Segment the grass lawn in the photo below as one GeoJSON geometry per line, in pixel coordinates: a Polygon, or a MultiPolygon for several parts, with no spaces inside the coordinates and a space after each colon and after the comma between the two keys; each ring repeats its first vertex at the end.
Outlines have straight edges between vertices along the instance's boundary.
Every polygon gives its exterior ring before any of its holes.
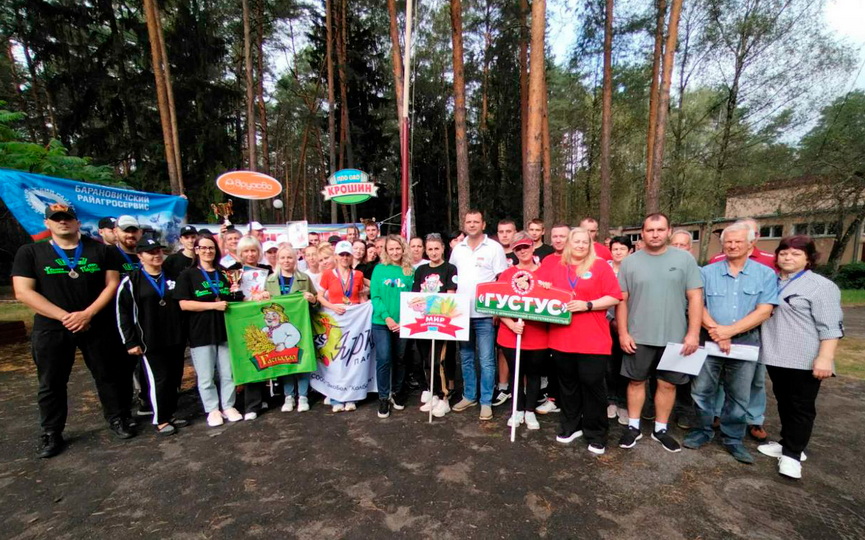
{"type": "Polygon", "coordinates": [[[842,306],[845,307],[865,306],[865,289],[859,289],[855,290],[841,290],[842,306]]]}
{"type": "Polygon", "coordinates": [[[28,326],[32,323],[33,313],[28,307],[23,304],[15,302],[0,302],[0,321],[11,321],[24,320],[28,326]]]}

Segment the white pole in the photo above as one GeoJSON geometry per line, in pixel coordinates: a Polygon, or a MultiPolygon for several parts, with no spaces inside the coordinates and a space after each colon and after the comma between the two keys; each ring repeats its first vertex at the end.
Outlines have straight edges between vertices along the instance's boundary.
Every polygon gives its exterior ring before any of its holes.
{"type": "MultiPolygon", "coordinates": [[[[513,376],[512,397],[512,414],[511,418],[513,419],[511,428],[510,441],[515,442],[515,437],[517,425],[516,419],[518,398],[519,394],[520,368],[521,342],[522,334],[517,334],[516,339],[515,360],[515,364],[513,376]]],[[[522,323],[521,317],[517,322],[522,323]]]]}
{"type": "MultiPolygon", "coordinates": [[[[432,402],[434,396],[433,392],[435,373],[434,367],[435,361],[435,341],[434,338],[431,342],[430,369],[430,402],[432,402]]],[[[429,414],[429,423],[432,423],[433,413],[433,407],[430,407],[429,414]]]]}

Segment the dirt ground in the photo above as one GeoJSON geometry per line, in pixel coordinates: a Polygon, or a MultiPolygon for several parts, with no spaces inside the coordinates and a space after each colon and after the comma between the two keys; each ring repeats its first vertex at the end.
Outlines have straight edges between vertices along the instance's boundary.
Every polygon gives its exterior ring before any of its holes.
{"type": "MultiPolygon", "coordinates": [[[[748,442],[758,461],[752,467],[735,462],[718,444],[670,455],[646,435],[633,451],[616,448],[621,427],[613,425],[607,455],[594,457],[579,440],[570,446],[555,443],[557,414],[542,417],[540,432],[519,431],[515,444],[508,441],[507,412],[497,407],[494,422],[479,423],[477,408],[427,423],[427,415],[412,407],[379,421],[374,403],[363,403],[356,412],[336,414],[319,402],[307,413],[271,411],[254,421],[208,429],[191,379],[186,381],[180,413],[194,423],[174,437],[158,438],[147,424],[138,437],[128,441],[115,440],[102,421],[91,377],[79,357],[70,384],[71,401],[66,452],[48,461],[34,458],[38,432],[35,374],[26,344],[0,350],[0,537],[5,538],[245,538],[536,538],[811,538],[865,539],[865,469],[861,465],[865,382],[842,377],[826,382],[818,402],[819,416],[799,483],[778,476],[775,461],[756,453],[756,443],[748,442]]],[[[777,436],[779,428],[773,400],[769,403],[767,430],[777,436]]]]}

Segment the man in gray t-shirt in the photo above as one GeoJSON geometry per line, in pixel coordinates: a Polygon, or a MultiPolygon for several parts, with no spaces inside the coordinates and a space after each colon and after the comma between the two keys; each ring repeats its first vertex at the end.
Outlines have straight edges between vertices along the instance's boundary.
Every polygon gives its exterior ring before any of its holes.
{"type": "Polygon", "coordinates": [[[655,399],[656,419],[651,437],[672,453],[680,451],[679,443],[667,433],[667,425],[676,395],[676,385],[689,383],[689,377],[681,373],[656,370],[658,363],[667,343],[683,343],[682,354],[689,355],[696,351],[699,345],[699,336],[703,306],[701,273],[694,258],[684,251],[668,248],[670,229],[668,218],[662,214],[651,214],[645,219],[642,229],[643,249],[624,259],[619,272],[619,278],[623,299],[617,307],[616,314],[620,343],[624,353],[621,374],[630,380],[627,393],[629,418],[628,427],[620,441],[620,448],[632,448],[642,436],[640,429],[640,415],[645,399],[647,378],[655,376],[657,380],[655,399]]]}

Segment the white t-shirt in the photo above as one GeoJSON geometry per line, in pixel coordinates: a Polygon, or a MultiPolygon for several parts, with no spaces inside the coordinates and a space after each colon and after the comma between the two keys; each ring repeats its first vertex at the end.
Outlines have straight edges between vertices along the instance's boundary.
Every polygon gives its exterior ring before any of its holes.
{"type": "Polygon", "coordinates": [[[419,262],[415,263],[412,263],[413,268],[416,269],[420,266],[425,264],[429,264],[430,261],[422,258],[419,262]]]}
{"type": "Polygon", "coordinates": [[[497,276],[507,268],[507,260],[502,246],[485,235],[483,239],[479,245],[473,250],[468,246],[468,237],[454,247],[450,257],[449,262],[457,267],[457,293],[468,295],[471,299],[471,318],[491,317],[490,315],[477,313],[474,306],[477,284],[496,281],[497,276]]]}

